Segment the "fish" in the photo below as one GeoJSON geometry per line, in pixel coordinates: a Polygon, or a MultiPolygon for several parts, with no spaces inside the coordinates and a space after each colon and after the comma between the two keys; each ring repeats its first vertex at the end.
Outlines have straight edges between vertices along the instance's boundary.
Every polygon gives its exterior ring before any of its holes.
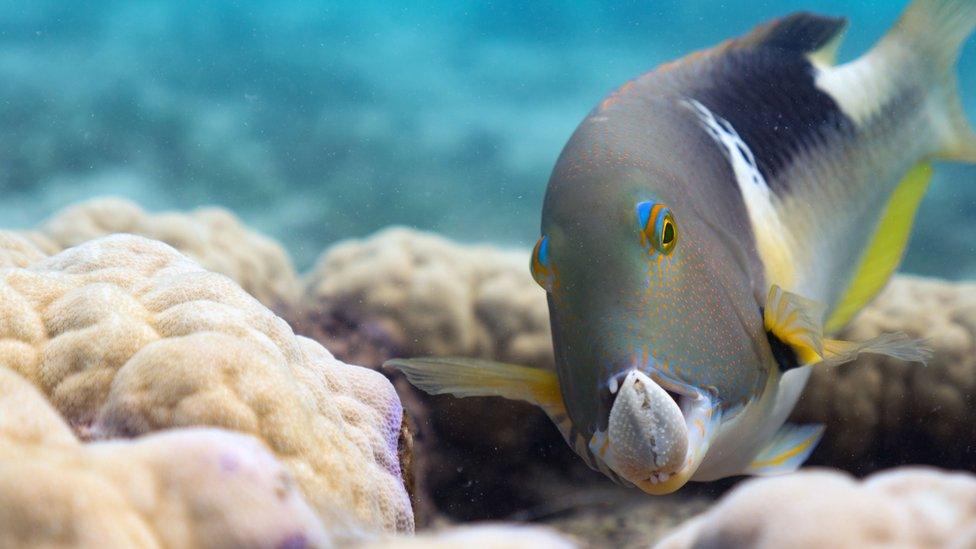
{"type": "Polygon", "coordinates": [[[587,115],[564,147],[550,176],[542,210],[541,235],[532,252],[531,273],[548,297],[555,371],[473,358],[437,357],[392,360],[386,365],[401,370],[413,385],[431,394],[505,397],[535,404],[548,414],[569,445],[587,464],[615,481],[657,495],[674,492],[690,481],[705,482],[737,475],[773,475],[794,472],[809,456],[824,434],[824,425],[785,423],[813,369],[840,366],[867,352],[923,364],[932,354],[924,342],[896,332],[857,342],[832,338],[883,288],[900,263],[936,161],[976,162],[976,141],[958,95],[955,67],[962,46],[976,25],[976,0],[916,0],[908,5],[893,28],[861,57],[839,64],[835,58],[848,22],[843,18],[799,12],[759,26],[750,33],[654,69],[614,90],[587,115]]]}

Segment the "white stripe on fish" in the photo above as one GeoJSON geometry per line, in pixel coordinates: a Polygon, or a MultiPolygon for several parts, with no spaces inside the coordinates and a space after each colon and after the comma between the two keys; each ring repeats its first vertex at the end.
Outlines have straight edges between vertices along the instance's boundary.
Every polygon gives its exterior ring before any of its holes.
{"type": "Polygon", "coordinates": [[[795,247],[790,244],[790,234],[781,220],[775,202],[776,198],[759,169],[753,153],[729,122],[716,115],[701,103],[693,98],[684,103],[695,112],[706,132],[715,140],[729,161],[747,209],[759,252],[765,263],[767,280],[774,280],[786,287],[795,280],[792,251],[795,247]]]}

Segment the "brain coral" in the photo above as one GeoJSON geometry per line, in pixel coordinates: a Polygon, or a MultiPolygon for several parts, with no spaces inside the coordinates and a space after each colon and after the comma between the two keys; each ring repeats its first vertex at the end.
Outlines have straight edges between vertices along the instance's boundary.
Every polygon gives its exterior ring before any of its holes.
{"type": "Polygon", "coordinates": [[[32,241],[29,235],[24,235],[9,231],[0,230],[0,268],[9,267],[25,267],[45,257],[45,253],[38,248],[32,241]]]}
{"type": "Polygon", "coordinates": [[[187,213],[169,212],[150,214],[132,202],[118,198],[98,198],[68,207],[44,222],[38,230],[30,236],[40,248],[50,254],[109,234],[128,233],[143,236],[169,244],[198,262],[207,269],[229,276],[245,290],[269,307],[280,308],[291,303],[299,289],[298,279],[288,255],[278,243],[245,227],[232,213],[220,208],[206,208],[187,213]]]}
{"type": "MultiPolygon", "coordinates": [[[[253,435],[262,441],[288,469],[312,507],[333,534],[353,536],[370,531],[410,531],[413,525],[410,503],[400,475],[398,444],[402,413],[397,396],[388,381],[376,372],[340,363],[316,342],[295,336],[289,326],[226,277],[205,270],[165,244],[130,235],[118,235],[91,241],[23,267],[0,267],[0,366],[14,370],[38,387],[83,440],[96,440],[136,436],[172,427],[213,426],[253,435]]],[[[0,257],[11,254],[0,246],[0,257]]]]}
{"type": "Polygon", "coordinates": [[[976,477],[963,473],[950,473],[921,468],[904,468],[877,473],[860,482],[846,474],[827,470],[808,470],[786,476],[751,480],[739,485],[707,512],[687,522],[657,545],[658,549],[676,549],[696,547],[810,548],[827,547],[845,548],[880,547],[974,547],[976,539],[976,477]]]}
{"type": "Polygon", "coordinates": [[[358,323],[376,327],[391,337],[397,351],[406,355],[441,355],[477,356],[546,367],[552,366],[551,347],[545,295],[534,282],[528,270],[528,253],[504,250],[488,246],[463,246],[438,236],[404,228],[390,228],[363,240],[346,241],[328,249],[306,280],[304,303],[307,309],[321,315],[350,316],[358,323]]]}
{"type": "Polygon", "coordinates": [[[36,388],[13,371],[0,367],[0,546],[7,547],[246,547],[327,546],[330,540],[315,513],[305,502],[291,476],[266,448],[254,438],[216,429],[191,429],[167,431],[128,441],[81,444],[36,388]]]}
{"type": "Polygon", "coordinates": [[[877,300],[860,314],[846,331],[846,336],[855,339],[866,339],[887,331],[903,331],[914,337],[926,338],[936,354],[928,365],[913,364],[875,355],[864,355],[853,364],[836,368],[816,368],[806,391],[793,415],[794,421],[827,423],[828,429],[814,457],[816,461],[859,471],[866,471],[901,463],[926,463],[969,468],[976,466],[976,454],[971,450],[976,437],[976,284],[947,282],[916,277],[900,276],[895,278],[877,300]]]}

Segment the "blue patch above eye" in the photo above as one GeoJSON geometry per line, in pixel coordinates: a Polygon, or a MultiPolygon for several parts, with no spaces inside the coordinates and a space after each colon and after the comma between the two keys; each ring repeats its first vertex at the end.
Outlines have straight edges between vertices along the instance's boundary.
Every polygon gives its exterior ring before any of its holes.
{"type": "Polygon", "coordinates": [[[537,258],[538,262],[543,266],[549,268],[549,241],[547,236],[543,236],[540,241],[538,249],[537,258]]]}
{"type": "Polygon", "coordinates": [[[654,206],[654,202],[650,201],[645,201],[637,204],[636,209],[639,224],[639,228],[643,230],[647,225],[652,207],[654,206]]]}

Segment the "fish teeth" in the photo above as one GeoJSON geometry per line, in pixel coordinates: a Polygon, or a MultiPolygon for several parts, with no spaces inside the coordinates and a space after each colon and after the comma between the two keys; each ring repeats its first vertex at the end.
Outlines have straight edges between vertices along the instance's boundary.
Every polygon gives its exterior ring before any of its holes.
{"type": "Polygon", "coordinates": [[[611,394],[616,394],[619,388],[618,378],[615,376],[609,380],[608,387],[611,394]]]}
{"type": "Polygon", "coordinates": [[[667,481],[671,477],[672,473],[658,473],[656,474],[652,474],[647,480],[652,484],[656,484],[661,483],[667,481]]]}

